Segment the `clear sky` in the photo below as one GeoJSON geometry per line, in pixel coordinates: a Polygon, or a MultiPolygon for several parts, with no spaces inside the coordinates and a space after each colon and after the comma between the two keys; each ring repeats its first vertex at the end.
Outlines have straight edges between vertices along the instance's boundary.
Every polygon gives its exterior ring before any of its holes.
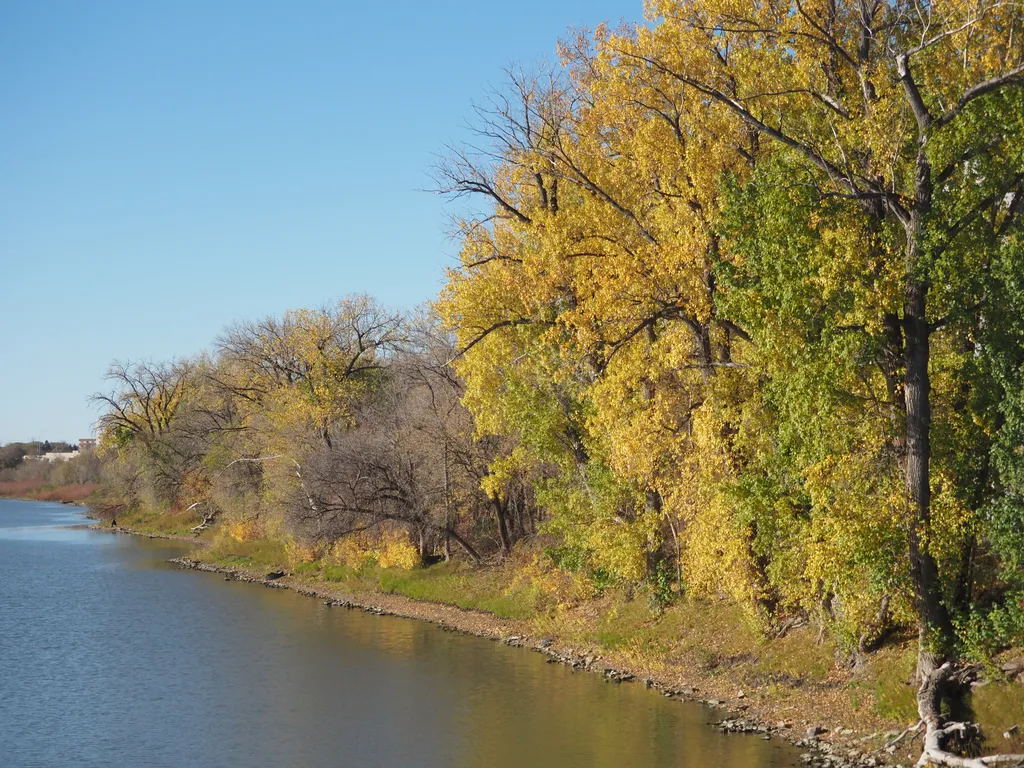
{"type": "Polygon", "coordinates": [[[554,60],[557,40],[573,27],[641,18],[641,0],[519,0],[511,4],[475,1],[359,3],[342,0],[238,0],[112,1],[0,0],[0,310],[0,441],[87,437],[97,415],[87,403],[111,359],[168,359],[200,352],[229,323],[325,302],[353,292],[368,292],[394,308],[409,308],[436,295],[457,248],[447,237],[446,203],[428,192],[430,164],[446,142],[459,140],[472,103],[503,82],[502,68],[554,60]]]}

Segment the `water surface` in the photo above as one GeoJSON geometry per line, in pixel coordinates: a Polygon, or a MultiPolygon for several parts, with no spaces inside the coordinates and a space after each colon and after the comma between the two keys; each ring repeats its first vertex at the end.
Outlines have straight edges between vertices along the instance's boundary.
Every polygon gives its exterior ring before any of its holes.
{"type": "Polygon", "coordinates": [[[706,725],[715,714],[696,704],[679,704],[636,685],[605,684],[599,677],[548,664],[540,654],[445,631],[426,623],[329,607],[289,591],[267,589],[168,566],[166,559],[182,552],[179,544],[87,530],[81,511],[59,504],[0,500],[0,764],[8,768],[64,766],[146,766],[176,768],[292,767],[457,767],[516,768],[710,766],[756,768],[800,765],[796,751],[780,742],[719,733],[706,725]]]}

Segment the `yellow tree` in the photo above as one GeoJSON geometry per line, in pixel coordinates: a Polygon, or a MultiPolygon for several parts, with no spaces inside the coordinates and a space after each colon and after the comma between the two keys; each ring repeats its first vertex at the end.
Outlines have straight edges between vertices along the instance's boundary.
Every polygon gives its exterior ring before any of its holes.
{"type": "Polygon", "coordinates": [[[717,370],[739,367],[733,346],[746,332],[716,312],[717,204],[719,177],[726,172],[741,173],[747,161],[734,148],[749,140],[749,131],[736,131],[725,110],[709,110],[673,80],[656,74],[638,81],[619,66],[602,29],[593,48],[581,37],[564,48],[565,74],[540,78],[512,76],[511,97],[497,99],[482,132],[499,139],[498,164],[487,169],[463,153],[443,169],[445,192],[485,194],[493,207],[484,219],[466,224],[462,268],[452,274],[441,307],[459,331],[464,354],[460,370],[468,380],[467,400],[483,430],[521,429],[523,417],[544,423],[531,430],[569,448],[563,474],[577,472],[596,459],[645,496],[642,505],[615,503],[612,515],[581,519],[583,530],[594,535],[593,550],[616,549],[616,541],[637,543],[637,531],[656,529],[665,514],[678,545],[678,509],[697,506],[678,483],[695,413],[703,406],[717,370]],[[673,494],[673,509],[663,510],[664,494],[673,494]]]}
{"type": "Polygon", "coordinates": [[[353,403],[371,387],[387,365],[388,356],[400,341],[400,317],[381,308],[367,296],[353,296],[321,309],[288,311],[282,317],[238,324],[226,330],[217,343],[216,367],[209,374],[212,381],[234,404],[233,436],[227,451],[217,459],[220,466],[260,467],[260,476],[267,472],[267,490],[279,496],[301,492],[305,506],[314,507],[303,478],[302,466],[309,454],[332,447],[332,434],[351,428],[353,403]]]}
{"type": "Polygon", "coordinates": [[[133,479],[122,490],[129,505],[138,503],[141,489],[131,488],[142,475],[147,478],[156,503],[173,505],[185,486],[196,479],[200,454],[189,430],[180,428],[199,395],[201,388],[201,367],[196,361],[181,360],[168,363],[137,362],[113,362],[105,377],[115,386],[111,392],[94,394],[91,401],[103,409],[99,422],[102,447],[116,455],[118,460],[138,468],[125,474],[133,479]]]}
{"type": "Polygon", "coordinates": [[[351,415],[351,405],[385,367],[388,354],[399,342],[399,316],[385,311],[366,296],[356,296],[339,301],[335,306],[314,309],[289,310],[281,319],[272,317],[253,323],[242,323],[231,328],[218,340],[219,382],[240,401],[243,417],[260,418],[265,440],[275,434],[284,439],[304,439],[300,435],[313,436],[329,448],[333,429],[346,429],[351,415]]]}
{"type": "Polygon", "coordinates": [[[1024,178],[1019,142],[1022,106],[1018,89],[1024,82],[1024,48],[1021,44],[1022,13],[1018,4],[991,0],[976,2],[783,1],[751,4],[729,0],[663,1],[648,6],[654,24],[619,38],[615,50],[639,72],[657,69],[712,104],[722,107],[778,151],[798,160],[790,183],[811,186],[820,199],[844,200],[856,205],[877,234],[856,258],[898,278],[899,298],[870,320],[888,331],[889,378],[900,391],[898,449],[903,479],[907,556],[921,640],[918,672],[926,683],[920,698],[922,717],[930,725],[926,758],[947,764],[963,764],[942,751],[936,696],[948,667],[938,665],[955,653],[948,598],[943,593],[940,543],[946,533],[934,516],[945,479],[934,467],[935,416],[955,421],[953,414],[935,410],[935,355],[984,334],[986,320],[971,327],[963,318],[984,317],[989,299],[981,279],[987,258],[1018,223],[1024,178]]]}

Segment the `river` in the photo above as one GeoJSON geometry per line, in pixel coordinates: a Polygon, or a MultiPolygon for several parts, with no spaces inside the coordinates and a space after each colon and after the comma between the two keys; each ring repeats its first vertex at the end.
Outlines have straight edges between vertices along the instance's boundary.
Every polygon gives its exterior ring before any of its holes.
{"type": "Polygon", "coordinates": [[[598,677],[547,663],[540,654],[442,630],[426,623],[329,607],[286,590],[272,590],[173,567],[165,560],[183,552],[179,544],[87,530],[81,510],[56,504],[0,500],[0,765],[8,767],[105,766],[188,768],[446,767],[518,768],[710,766],[756,768],[800,765],[796,750],[779,741],[719,733],[707,724],[716,714],[696,704],[673,702],[636,684],[606,684],[598,677]]]}

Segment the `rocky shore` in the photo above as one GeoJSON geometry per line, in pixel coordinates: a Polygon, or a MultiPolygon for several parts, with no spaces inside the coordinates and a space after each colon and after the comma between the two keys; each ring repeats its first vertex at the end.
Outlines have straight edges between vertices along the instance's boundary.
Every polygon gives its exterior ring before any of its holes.
{"type": "Polygon", "coordinates": [[[532,637],[527,623],[505,619],[480,611],[461,609],[456,606],[418,601],[399,595],[382,593],[374,594],[371,599],[345,594],[325,583],[313,585],[296,580],[281,571],[267,573],[245,568],[223,566],[188,557],[181,557],[170,560],[181,568],[219,574],[226,580],[245,582],[276,589],[289,589],[302,595],[321,600],[328,606],[363,611],[377,615],[410,618],[431,622],[446,630],[479,636],[547,655],[549,663],[564,664],[578,671],[599,674],[610,684],[639,683],[671,699],[699,703],[710,709],[709,725],[723,732],[757,735],[765,739],[780,738],[803,750],[801,759],[805,765],[817,768],[869,768],[894,764],[891,757],[894,750],[885,748],[885,744],[895,733],[859,735],[848,729],[830,730],[815,725],[803,726],[785,720],[769,722],[747,704],[742,690],[733,702],[706,696],[695,686],[678,687],[666,680],[613,664],[591,651],[559,646],[552,637],[532,637]]]}

